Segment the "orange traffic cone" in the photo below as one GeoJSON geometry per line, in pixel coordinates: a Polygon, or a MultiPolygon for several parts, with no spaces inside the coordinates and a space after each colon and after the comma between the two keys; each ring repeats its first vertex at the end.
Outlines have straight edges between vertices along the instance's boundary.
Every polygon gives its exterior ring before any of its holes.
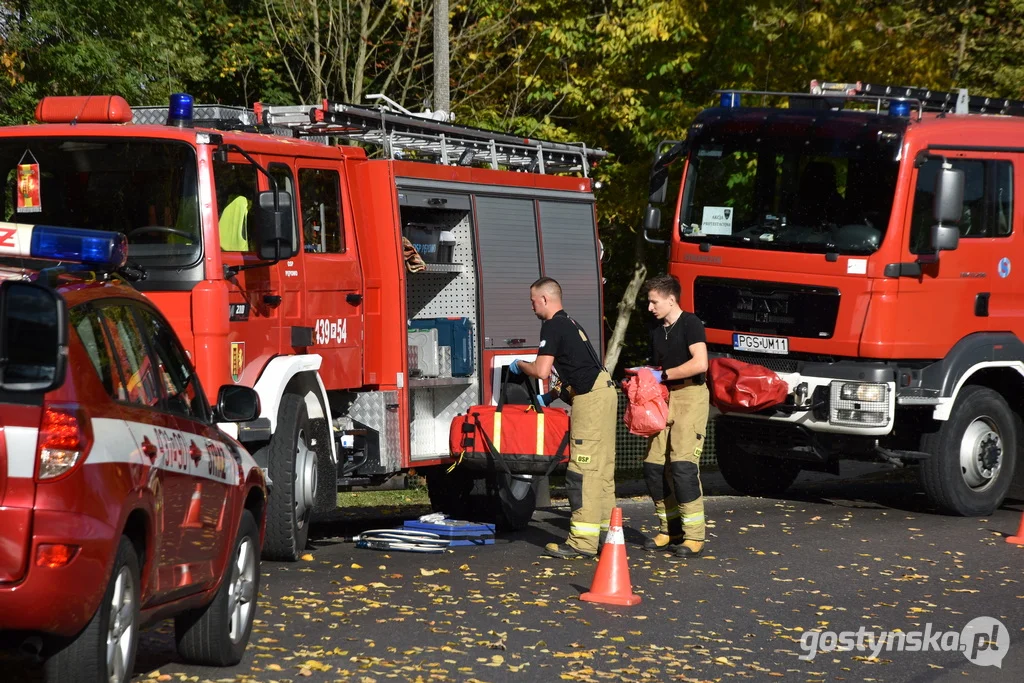
{"type": "Polygon", "coordinates": [[[200,514],[201,510],[201,484],[196,483],[196,488],[191,498],[185,519],[182,525],[183,528],[202,528],[202,523],[200,514]]]}
{"type": "Polygon", "coordinates": [[[641,603],[641,596],[632,593],[622,526],[622,509],[617,507],[612,510],[609,529],[590,590],[581,595],[582,600],[591,602],[631,606],[641,603]]]}
{"type": "Polygon", "coordinates": [[[1024,545],[1024,511],[1022,511],[1020,523],[1016,534],[1005,538],[1006,542],[1014,544],[1024,545]]]}
{"type": "Polygon", "coordinates": [[[223,530],[223,525],[226,507],[226,496],[222,502],[222,507],[220,512],[216,529],[219,531],[223,530]]]}

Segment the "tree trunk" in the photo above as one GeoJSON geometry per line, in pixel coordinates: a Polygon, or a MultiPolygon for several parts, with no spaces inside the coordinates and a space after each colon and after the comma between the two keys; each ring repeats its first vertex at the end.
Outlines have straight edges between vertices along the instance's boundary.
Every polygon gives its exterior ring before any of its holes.
{"type": "Polygon", "coordinates": [[[617,306],[618,313],[614,328],[606,347],[605,364],[609,373],[614,374],[625,339],[632,313],[636,308],[636,303],[647,274],[647,269],[644,261],[646,243],[642,231],[637,233],[634,245],[634,272],[617,306]]]}
{"type": "Polygon", "coordinates": [[[450,97],[449,88],[450,82],[449,67],[449,5],[448,0],[435,0],[434,5],[433,30],[434,65],[433,86],[433,111],[443,111],[447,116],[450,110],[450,97]]]}

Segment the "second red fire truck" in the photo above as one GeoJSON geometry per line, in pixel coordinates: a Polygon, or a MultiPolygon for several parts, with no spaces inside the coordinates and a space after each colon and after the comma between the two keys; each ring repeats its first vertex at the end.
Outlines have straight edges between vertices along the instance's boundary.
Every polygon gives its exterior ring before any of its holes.
{"type": "Polygon", "coordinates": [[[710,357],[727,356],[770,368],[789,384],[787,401],[754,414],[724,414],[717,421],[714,452],[727,483],[747,494],[777,494],[788,488],[802,468],[838,472],[839,458],[877,459],[918,468],[924,491],[936,507],[959,515],[987,515],[1002,504],[1021,465],[1024,436],[1024,315],[1021,280],[1024,271],[1024,102],[871,84],[813,84],[811,93],[721,92],[721,105],[700,112],[682,143],[664,143],[653,170],[646,230],[657,227],[673,160],[685,161],[669,242],[669,264],[685,289],[683,305],[705,321],[710,357]],[[787,106],[765,106],[783,97],[787,106]]]}

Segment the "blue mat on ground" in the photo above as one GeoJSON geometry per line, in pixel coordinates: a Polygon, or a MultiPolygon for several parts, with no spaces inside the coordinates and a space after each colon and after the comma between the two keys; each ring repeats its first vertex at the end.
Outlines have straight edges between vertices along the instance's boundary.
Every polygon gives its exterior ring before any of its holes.
{"type": "Polygon", "coordinates": [[[445,520],[439,523],[421,522],[417,520],[404,521],[404,529],[430,532],[450,541],[450,546],[494,545],[494,538],[495,526],[491,524],[482,524],[474,523],[463,520],[445,520]]]}

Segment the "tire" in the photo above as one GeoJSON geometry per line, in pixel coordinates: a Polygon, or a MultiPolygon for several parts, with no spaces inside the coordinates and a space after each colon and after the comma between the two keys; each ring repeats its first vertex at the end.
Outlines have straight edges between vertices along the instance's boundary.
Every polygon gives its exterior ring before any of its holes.
{"type": "Polygon", "coordinates": [[[446,466],[432,466],[423,472],[427,485],[428,494],[433,512],[442,512],[452,519],[468,520],[471,516],[472,508],[470,497],[473,489],[474,481],[464,470],[457,468],[452,472],[447,472],[446,466]]]}
{"type": "Polygon", "coordinates": [[[496,515],[497,527],[502,530],[517,531],[527,528],[532,519],[537,503],[537,490],[541,477],[536,475],[510,475],[499,472],[496,476],[497,492],[497,506],[496,515]]]}
{"type": "Polygon", "coordinates": [[[225,567],[221,585],[214,598],[205,608],[184,613],[175,617],[175,635],[178,652],[182,658],[191,663],[208,666],[232,666],[239,663],[248,644],[256,612],[260,574],[259,531],[255,519],[250,511],[244,510],[237,536],[228,562],[225,567]]]}
{"type": "Polygon", "coordinates": [[[303,399],[295,394],[286,394],[282,399],[278,416],[277,428],[268,446],[269,475],[273,483],[268,498],[266,539],[263,554],[264,559],[290,561],[297,560],[306,547],[313,510],[315,505],[318,476],[317,449],[309,445],[314,433],[314,421],[310,420],[303,399]]]}
{"type": "Polygon", "coordinates": [[[987,387],[972,385],[961,390],[947,421],[943,422],[937,431],[922,436],[922,449],[932,456],[923,461],[919,471],[921,484],[930,501],[946,513],[964,516],[983,516],[991,514],[1002,504],[1012,482],[1017,457],[1020,421],[1000,394],[987,387]]]}
{"type": "Polygon", "coordinates": [[[741,448],[737,439],[727,428],[715,431],[715,453],[720,472],[728,485],[741,494],[755,496],[777,496],[785,492],[793,483],[800,472],[799,464],[788,460],[752,455],[741,448]]]}
{"type": "Polygon", "coordinates": [[[120,540],[111,576],[100,605],[87,626],[74,638],[53,640],[44,664],[44,680],[48,683],[91,683],[128,682],[132,678],[139,634],[140,572],[138,556],[130,540],[123,536],[120,540]],[[111,639],[120,646],[111,648],[107,642],[111,639]],[[113,609],[115,602],[121,607],[118,611],[113,609]]]}

